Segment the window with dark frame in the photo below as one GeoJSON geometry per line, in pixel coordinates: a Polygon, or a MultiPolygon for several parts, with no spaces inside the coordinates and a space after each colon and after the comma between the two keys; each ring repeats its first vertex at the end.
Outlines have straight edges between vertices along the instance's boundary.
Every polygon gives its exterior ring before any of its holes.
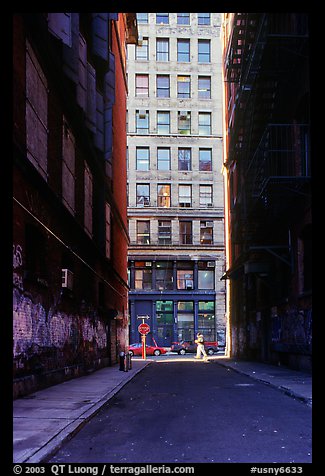
{"type": "Polygon", "coordinates": [[[169,39],[167,38],[157,38],[156,41],[156,60],[159,61],[169,61],[169,39]]]}
{"type": "Polygon", "coordinates": [[[158,243],[161,244],[171,244],[172,240],[171,235],[171,220],[158,220],[158,243]]]}
{"type": "Polygon", "coordinates": [[[171,205],[171,185],[169,184],[157,184],[157,206],[160,207],[169,208],[171,205]]]}
{"type": "Polygon", "coordinates": [[[157,134],[161,134],[162,135],[166,134],[170,134],[170,112],[168,111],[157,111],[157,134]]]}
{"type": "Polygon", "coordinates": [[[191,149],[189,148],[179,148],[178,151],[178,170],[183,171],[190,171],[191,169],[191,149]]]}
{"type": "Polygon", "coordinates": [[[187,99],[185,98],[190,98],[191,83],[191,79],[190,76],[184,76],[178,75],[177,78],[177,97],[180,98],[187,99]]]}
{"type": "Polygon", "coordinates": [[[210,13],[197,13],[198,17],[198,25],[210,25],[210,13]]]}
{"type": "Polygon", "coordinates": [[[149,112],[148,110],[144,111],[140,110],[136,110],[136,133],[139,134],[149,134],[149,112]]]}
{"type": "Polygon", "coordinates": [[[178,114],[178,133],[184,135],[190,135],[191,133],[191,112],[189,111],[179,111],[178,114]]]}
{"type": "Polygon", "coordinates": [[[156,24],[169,24],[169,13],[156,13],[156,24]]]}
{"type": "Polygon", "coordinates": [[[213,221],[209,221],[203,220],[205,221],[200,221],[200,243],[203,244],[213,244],[213,221]]]}
{"type": "Polygon", "coordinates": [[[211,99],[211,77],[207,76],[199,76],[198,79],[198,98],[203,99],[211,99]]]}
{"type": "Polygon", "coordinates": [[[180,222],[179,220],[179,240],[181,245],[185,245],[192,244],[193,240],[192,231],[192,221],[185,221],[181,220],[180,222]]]}
{"type": "Polygon", "coordinates": [[[171,163],[170,148],[162,148],[158,147],[157,150],[157,169],[160,170],[170,170],[171,168],[171,163]]]}
{"type": "Polygon", "coordinates": [[[136,170],[140,170],[147,171],[149,170],[149,147],[137,147],[136,150],[136,170]]]}
{"type": "Polygon", "coordinates": [[[177,13],[177,24],[180,25],[189,25],[190,23],[190,13],[177,13]]]}
{"type": "Polygon", "coordinates": [[[151,205],[150,204],[150,185],[148,184],[137,184],[136,187],[136,203],[137,207],[142,207],[151,205]]]}
{"type": "Polygon", "coordinates": [[[177,39],[177,61],[180,62],[190,62],[190,40],[188,39],[177,39]]]}
{"type": "Polygon", "coordinates": [[[137,45],[136,48],[136,60],[149,60],[149,39],[146,37],[145,36],[142,40],[142,42],[141,46],[137,45]]]}
{"type": "Polygon", "coordinates": [[[199,170],[202,171],[212,171],[212,149],[199,149],[199,170]]]}
{"type": "Polygon", "coordinates": [[[210,53],[210,40],[203,39],[199,39],[198,42],[198,62],[201,63],[209,63],[211,62],[210,53]]]}
{"type": "Polygon", "coordinates": [[[150,220],[144,220],[142,221],[138,220],[136,224],[137,244],[142,244],[147,245],[145,244],[150,244],[150,220]]]}
{"type": "Polygon", "coordinates": [[[182,207],[191,207],[192,205],[192,186],[190,185],[179,185],[179,206],[182,207]]]}
{"type": "Polygon", "coordinates": [[[198,131],[199,135],[211,135],[211,113],[209,112],[199,112],[198,125],[198,131]]]}
{"type": "Polygon", "coordinates": [[[136,74],[135,77],[135,95],[138,97],[149,97],[149,75],[147,74],[136,74]]]}
{"type": "Polygon", "coordinates": [[[170,96],[170,76],[168,75],[157,75],[156,82],[157,93],[157,97],[162,97],[169,98],[170,96]]]}

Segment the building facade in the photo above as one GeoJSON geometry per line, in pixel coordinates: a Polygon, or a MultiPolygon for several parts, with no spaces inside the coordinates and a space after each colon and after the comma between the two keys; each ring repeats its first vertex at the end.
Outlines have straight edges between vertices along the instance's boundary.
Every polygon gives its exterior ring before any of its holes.
{"type": "Polygon", "coordinates": [[[128,289],[126,268],[128,240],[126,205],[126,132],[125,128],[126,108],[126,42],[137,41],[136,16],[131,13],[34,13],[13,15],[13,40],[13,145],[14,157],[13,180],[13,322],[14,396],[19,396],[106,365],[116,363],[119,350],[124,350],[128,342],[128,289]]]}
{"type": "Polygon", "coordinates": [[[226,205],[226,224],[227,270],[224,277],[227,281],[228,291],[227,312],[230,316],[229,337],[229,349],[232,357],[249,358],[306,369],[311,369],[312,319],[311,242],[312,234],[311,187],[309,54],[308,37],[308,15],[303,13],[228,13],[223,15],[223,52],[225,95],[225,138],[224,171],[227,194],[226,205]]]}
{"type": "Polygon", "coordinates": [[[130,242],[128,259],[129,281],[130,343],[141,340],[138,332],[139,316],[149,316],[150,334],[159,345],[170,346],[173,341],[193,339],[197,331],[202,331],[207,339],[225,341],[225,284],[220,279],[225,269],[224,230],[224,201],[223,178],[221,173],[223,148],[222,129],[222,66],[220,33],[221,13],[137,13],[139,45],[128,47],[128,184],[128,213],[130,242]]]}

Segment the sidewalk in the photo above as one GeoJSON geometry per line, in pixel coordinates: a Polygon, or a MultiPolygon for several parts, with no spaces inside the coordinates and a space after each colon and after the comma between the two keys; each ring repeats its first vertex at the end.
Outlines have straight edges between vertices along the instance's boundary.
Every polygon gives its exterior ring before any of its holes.
{"type": "MultiPolygon", "coordinates": [[[[13,404],[13,463],[41,463],[60,447],[64,441],[72,436],[111,398],[129,381],[146,366],[156,358],[150,358],[146,361],[134,358],[132,362],[132,369],[127,372],[120,371],[118,365],[101,369],[89,375],[73,379],[15,400],[13,404]]],[[[312,379],[311,374],[257,362],[238,361],[219,355],[213,355],[209,360],[272,386],[284,392],[290,396],[301,400],[311,406],[312,400],[312,379]]],[[[170,354],[158,358],[162,359],[193,360],[193,354],[183,357],[170,354]]]]}
{"type": "Polygon", "coordinates": [[[290,396],[298,399],[311,406],[312,406],[312,377],[311,373],[291,369],[282,366],[280,367],[273,365],[256,362],[237,360],[225,357],[217,360],[219,364],[232,369],[278,389],[290,396]]]}
{"type": "Polygon", "coordinates": [[[111,398],[129,381],[151,361],[132,360],[132,369],[127,372],[119,371],[119,364],[101,369],[89,375],[73,379],[36,392],[25,397],[14,400],[13,405],[13,463],[40,463],[53,452],[61,446],[62,442],[71,436],[93,416],[111,398]]]}

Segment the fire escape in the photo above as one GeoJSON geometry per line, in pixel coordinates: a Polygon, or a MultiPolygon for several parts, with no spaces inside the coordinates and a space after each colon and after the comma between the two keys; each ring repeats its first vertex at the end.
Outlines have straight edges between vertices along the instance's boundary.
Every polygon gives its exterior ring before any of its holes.
{"type": "Polygon", "coordinates": [[[297,75],[302,74],[301,64],[308,55],[308,27],[307,16],[303,14],[281,13],[236,13],[234,17],[233,29],[226,56],[226,80],[235,92],[234,116],[229,127],[229,152],[227,165],[230,172],[230,185],[236,180],[236,195],[231,201],[231,212],[233,259],[232,267],[227,273],[228,277],[242,268],[247,273],[254,269],[263,270],[263,264],[275,259],[282,262],[291,270],[292,262],[289,222],[292,217],[310,196],[310,157],[308,103],[309,97],[302,98],[298,104],[294,102],[295,98],[294,91],[289,90],[297,85],[297,75]],[[236,179],[232,175],[231,171],[235,171],[236,179]]]}

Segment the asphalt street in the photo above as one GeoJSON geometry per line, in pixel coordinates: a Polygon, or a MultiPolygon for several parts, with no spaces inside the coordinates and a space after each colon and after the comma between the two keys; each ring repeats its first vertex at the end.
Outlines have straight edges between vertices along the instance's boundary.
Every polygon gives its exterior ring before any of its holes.
{"type": "Polygon", "coordinates": [[[220,365],[215,361],[208,363],[191,359],[166,359],[153,362],[129,382],[69,441],[47,461],[53,463],[84,462],[139,463],[218,463],[311,463],[312,413],[309,406],[267,385],[220,365]]]}

